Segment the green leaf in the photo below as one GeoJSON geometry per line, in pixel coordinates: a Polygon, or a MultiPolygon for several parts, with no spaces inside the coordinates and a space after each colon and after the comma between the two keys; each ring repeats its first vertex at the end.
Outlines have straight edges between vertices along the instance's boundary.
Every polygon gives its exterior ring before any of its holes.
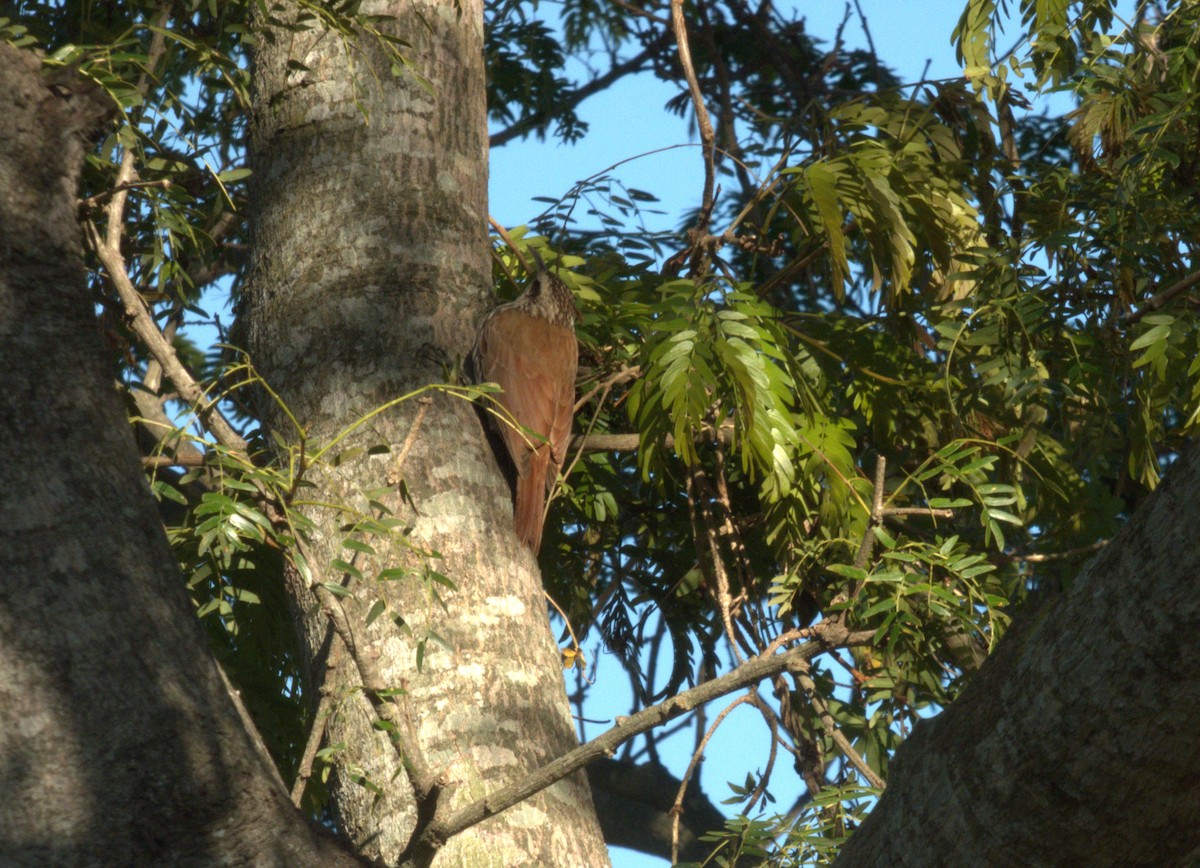
{"type": "Polygon", "coordinates": [[[1171,324],[1160,324],[1154,326],[1133,341],[1130,347],[1131,351],[1139,350],[1151,345],[1168,337],[1171,331],[1171,324]]]}
{"type": "Polygon", "coordinates": [[[367,543],[353,538],[345,538],[342,542],[342,547],[368,555],[376,555],[376,551],[374,547],[367,543]]]}
{"type": "Polygon", "coordinates": [[[828,571],[833,573],[855,581],[859,581],[866,578],[867,572],[863,569],[846,564],[832,564],[827,567],[828,571]]]}
{"type": "Polygon", "coordinates": [[[816,210],[820,226],[828,240],[833,277],[833,289],[836,297],[840,300],[844,291],[844,285],[850,270],[846,255],[846,245],[842,225],[844,218],[839,202],[837,184],[837,176],[828,164],[816,162],[806,168],[803,175],[810,196],[816,210]]]}
{"type": "Polygon", "coordinates": [[[314,579],[311,568],[303,554],[294,550],[291,554],[291,558],[293,563],[305,584],[306,587],[312,587],[314,583],[314,579]]]}
{"type": "Polygon", "coordinates": [[[186,507],[187,501],[183,494],[173,486],[161,480],[156,479],[151,484],[152,490],[157,499],[161,500],[166,499],[186,507]]]}
{"type": "Polygon", "coordinates": [[[993,509],[988,509],[987,514],[993,519],[1015,525],[1019,526],[1023,524],[1022,520],[1018,517],[1005,511],[993,509]]]}
{"type": "Polygon", "coordinates": [[[342,559],[336,558],[330,561],[331,568],[335,570],[349,575],[358,580],[363,580],[363,576],[360,569],[354,565],[342,559]]]}
{"type": "Polygon", "coordinates": [[[386,602],[382,599],[377,599],[370,608],[365,618],[365,625],[369,627],[387,608],[386,602]]]}

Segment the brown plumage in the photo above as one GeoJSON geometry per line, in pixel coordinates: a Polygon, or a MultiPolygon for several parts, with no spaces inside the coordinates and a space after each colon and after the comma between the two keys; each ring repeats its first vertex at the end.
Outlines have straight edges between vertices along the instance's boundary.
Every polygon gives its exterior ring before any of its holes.
{"type": "Polygon", "coordinates": [[[578,315],[571,292],[561,279],[547,271],[538,260],[538,270],[520,297],[491,311],[481,323],[471,355],[476,381],[497,383],[503,391],[494,398],[503,410],[487,417],[515,468],[514,528],[517,534],[536,554],[540,547],[546,498],[564,462],[572,426],[578,351],[573,322],[578,315]]]}

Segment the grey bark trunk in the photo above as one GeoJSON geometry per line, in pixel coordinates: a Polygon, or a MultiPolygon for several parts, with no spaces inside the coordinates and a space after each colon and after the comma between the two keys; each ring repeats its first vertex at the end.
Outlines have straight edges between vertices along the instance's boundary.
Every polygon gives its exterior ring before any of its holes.
{"type": "Polygon", "coordinates": [[[1197,736],[1200,705],[1200,596],[1195,585],[1200,574],[1200,444],[1196,444],[1169,470],[1165,481],[1106,548],[1086,566],[1069,592],[1020,619],[952,707],[932,721],[920,725],[897,752],[885,796],[842,851],[838,866],[921,866],[954,865],[1024,866],[1194,865],[1200,857],[1200,740],[1197,736]]]}
{"type": "MultiPolygon", "coordinates": [[[[273,29],[255,52],[253,268],[243,325],[255,367],[317,443],[326,443],[374,408],[415,388],[452,377],[448,366],[466,356],[491,286],[486,230],[486,130],[481,3],[373,3],[363,8],[398,17],[394,31],[410,44],[402,52],[429,87],[409,73],[393,78],[377,44],[365,36],[349,46],[329,31],[273,29]]],[[[536,562],[513,534],[511,500],[470,404],[437,393],[425,404],[412,399],[372,418],[337,448],[388,446],[389,453],[312,466],[304,513],[315,523],[310,550],[321,580],[345,582],[351,594],[339,604],[353,630],[358,654],[370,658],[389,687],[404,688],[403,713],[415,731],[416,750],[447,785],[438,810],[458,809],[571,748],[576,742],[536,562]],[[404,535],[354,534],[346,528],[362,515],[402,517],[404,535]],[[348,535],[369,543],[376,555],[342,547],[348,535]],[[400,567],[409,571],[397,581],[375,581],[380,570],[400,567]],[[329,566],[336,559],[352,560],[362,579],[329,566]],[[367,626],[366,614],[380,600],[389,613],[367,626]],[[455,590],[438,583],[433,572],[451,579],[455,590]],[[317,505],[341,502],[349,512],[317,505]]],[[[339,824],[366,854],[398,860],[418,824],[416,800],[394,748],[377,728],[358,673],[298,576],[291,588],[312,667],[308,688],[338,697],[325,742],[346,745],[336,756],[332,795],[339,824]]],[[[583,775],[578,775],[448,841],[437,865],[603,865],[608,860],[583,775]]],[[[264,409],[273,430],[294,441],[297,433],[277,406],[264,409]]]]}
{"type": "Polygon", "coordinates": [[[81,262],[76,190],[88,130],[101,119],[106,101],[65,72],[52,81],[43,77],[37,55],[0,44],[0,368],[6,379],[0,393],[0,749],[0,863],[6,866],[151,865],[359,865],[324,835],[313,832],[290,804],[272,765],[246,733],[211,656],[164,535],[112,380],[81,262]]]}

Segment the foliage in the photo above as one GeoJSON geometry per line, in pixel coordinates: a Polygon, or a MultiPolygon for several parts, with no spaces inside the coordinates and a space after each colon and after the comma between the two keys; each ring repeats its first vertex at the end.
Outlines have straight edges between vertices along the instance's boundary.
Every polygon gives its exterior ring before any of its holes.
{"type": "MultiPolygon", "coordinates": [[[[703,863],[681,863],[681,868],[695,868],[712,865],[731,866],[741,864],[738,860],[753,857],[757,864],[776,866],[814,865],[829,864],[837,854],[838,846],[864,817],[876,794],[872,790],[852,785],[838,785],[824,788],[813,797],[794,820],[777,816],[760,819],[741,817],[729,819],[724,830],[711,832],[704,837],[715,844],[712,856],[703,863]],[[782,841],[778,840],[777,830],[782,826],[790,829],[782,841]]],[[[734,791],[747,789],[730,784],[734,791]]]]}
{"type": "MultiPolygon", "coordinates": [[[[745,812],[713,837],[715,865],[750,856],[781,865],[827,861],[869,808],[873,790],[823,725],[823,709],[872,771],[885,778],[890,754],[919,718],[947,704],[1006,628],[1013,604],[1066,587],[1083,558],[1129,515],[1200,422],[1200,329],[1195,298],[1199,109],[1195,84],[1200,4],[1142,4],[1128,23],[1107,3],[1021,2],[1019,49],[999,57],[995,38],[1008,4],[969,0],[953,37],[968,79],[902,87],[869,53],[819,43],[795,20],[730,1],[688,8],[698,81],[721,128],[716,170],[730,191],[705,214],[687,215],[691,235],[650,236],[640,230],[639,211],[656,205],[656,191],[626,190],[610,175],[583,182],[511,239],[555,259],[583,301],[580,434],[635,434],[636,447],[583,452],[563,483],[542,551],[548,588],[580,639],[592,628],[625,665],[639,701],[649,702],[746,657],[801,639],[820,619],[840,619],[873,639],[820,657],[810,674],[816,695],[786,678],[755,700],[809,792],[791,814],[756,816],[776,767],[732,790],[745,812]],[[1020,113],[1024,100],[1068,92],[1075,107],[1062,117],[1020,113]]],[[[224,326],[202,310],[204,292],[219,281],[237,296],[248,239],[239,208],[247,193],[244,140],[250,78],[245,55],[270,4],[185,2],[20,2],[0,25],[0,38],[46,49],[48,65],[74,65],[104,88],[121,111],[85,175],[85,212],[103,234],[117,227],[130,278],[210,397],[237,420],[251,448],[241,455],[206,436],[202,414],[184,415],[146,347],[131,331],[109,274],[93,263],[92,284],[147,459],[179,559],[218,656],[242,688],[288,781],[295,777],[310,722],[281,583],[285,566],[305,575],[303,497],[308,468],[371,457],[308,441],[303,419],[282,439],[256,429],[253,369],[224,344],[200,351],[175,332],[199,318],[224,326]],[[262,492],[288,507],[278,516],[263,511],[262,492]],[[188,443],[204,461],[177,469],[188,443]]],[[[635,52],[638,68],[681,83],[673,46],[653,19],[587,0],[568,0],[559,26],[537,19],[538,5],[513,1],[488,8],[492,119],[572,141],[586,133],[569,64],[598,47],[613,70],[635,52]]],[[[453,581],[430,567],[417,576],[372,562],[377,538],[402,536],[402,524],[365,491],[357,503],[325,505],[344,512],[345,557],[332,564],[331,594],[368,593],[375,582],[420,579],[435,593],[453,581]]],[[[399,75],[414,71],[402,45],[352,3],[308,6],[350,39],[379,37],[399,75]]],[[[515,251],[497,250],[497,285],[510,291],[515,251]]]]}

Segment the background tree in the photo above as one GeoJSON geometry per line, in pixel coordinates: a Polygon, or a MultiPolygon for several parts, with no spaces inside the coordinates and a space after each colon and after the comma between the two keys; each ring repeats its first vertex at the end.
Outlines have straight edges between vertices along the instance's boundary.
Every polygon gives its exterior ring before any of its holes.
{"type": "Polygon", "coordinates": [[[239,716],[190,609],[128,434],[85,289],[75,193],[85,151],[110,107],[99,91],[67,70],[46,78],[35,55],[0,44],[0,87],[7,132],[0,139],[0,226],[5,240],[0,267],[0,353],[6,374],[0,435],[7,457],[0,474],[4,496],[0,551],[0,619],[6,664],[0,674],[4,727],[0,742],[0,778],[14,803],[0,821],[0,850],[7,865],[192,863],[198,857],[230,864],[360,864],[330,838],[309,827],[292,807],[269,757],[239,716]],[[48,377],[45,363],[53,358],[70,376],[48,377]]]}
{"type": "MultiPolygon", "coordinates": [[[[666,699],[558,769],[625,744],[597,781],[617,781],[638,764],[653,775],[664,720],[687,713],[700,751],[726,712],[707,718],[697,703],[732,691],[768,723],[772,759],[737,792],[745,811],[710,847],[785,863],[828,859],[882,790],[893,750],[923,717],[952,701],[1030,592],[1043,613],[1076,612],[1075,572],[1153,490],[1195,428],[1200,395],[1195,305],[1195,3],[1145,4],[1121,22],[1107,3],[1022,7],[1025,41],[1000,58],[991,41],[1000,14],[990,2],[968,3],[955,36],[966,79],[902,86],[872,54],[816,42],[786,11],[728,3],[564,7],[561,48],[530,8],[512,3],[487,10],[492,117],[512,122],[494,144],[534,131],[581,136],[578,102],[622,76],[645,69],[679,86],[672,108],[695,117],[703,154],[699,207],[670,239],[629,230],[651,193],[583,183],[527,230],[513,230],[493,256],[493,278],[504,295],[521,282],[521,254],[536,245],[578,292],[583,310],[580,447],[548,525],[540,566],[567,622],[565,660],[578,663],[591,628],[626,665],[639,707],[666,699]],[[1024,113],[1023,104],[1046,88],[1073,89],[1079,106],[1063,119],[1024,113]],[[564,61],[602,44],[608,64],[589,81],[570,82],[564,61]],[[807,792],[777,816],[762,812],[787,773],[807,792]],[[575,223],[582,200],[603,213],[599,231],[575,223]]],[[[446,763],[476,764],[491,735],[453,752],[430,741],[450,728],[420,721],[438,705],[417,684],[465,648],[495,655],[505,634],[476,632],[490,618],[489,581],[515,581],[526,613],[540,612],[530,563],[508,574],[482,564],[513,557],[503,488],[486,467],[463,387],[451,385],[478,306],[484,209],[449,159],[437,187],[411,201],[389,186],[404,155],[408,182],[430,175],[392,118],[413,110],[456,128],[457,154],[483,150],[469,121],[445,119],[437,78],[421,62],[424,35],[355,4],[268,6],[251,21],[240,4],[87,7],[21,3],[9,40],[39,39],[54,64],[77,63],[126,110],[84,175],[97,298],[110,298],[105,320],[176,550],[219,659],[239,685],[284,774],[312,812],[334,811],[340,829],[392,860],[418,827],[421,848],[438,843],[433,799],[446,763]],[[227,273],[247,307],[232,341],[252,354],[198,353],[175,335],[201,288],[227,273]],[[241,220],[245,118],[254,118],[257,227],[251,241],[241,220]],[[433,779],[409,767],[410,788],[391,774],[404,741],[431,745],[433,779]],[[263,53],[253,104],[243,57],[251,45],[263,53]],[[176,398],[196,414],[193,426],[169,422],[176,398]],[[249,292],[240,285],[249,249],[257,270],[249,292]],[[305,613],[311,583],[326,611],[305,613]],[[387,318],[400,296],[409,320],[387,318]]],[[[972,694],[967,724],[945,723],[968,743],[1010,686],[994,675],[972,694]]],[[[549,728],[512,765],[521,768],[566,749],[550,703],[537,713],[549,728]]],[[[496,805],[537,788],[508,789],[483,772],[496,805]]],[[[1065,641],[1088,622],[1046,614],[1065,641]]],[[[511,721],[516,692],[500,692],[494,721],[511,721]]],[[[451,770],[454,806],[475,787],[451,770]]],[[[447,32],[468,38],[474,16],[467,10],[447,32]]],[[[531,671],[546,679],[553,654],[545,645],[531,671]]],[[[1037,660],[1038,629],[1017,636],[1037,660]]]]}

